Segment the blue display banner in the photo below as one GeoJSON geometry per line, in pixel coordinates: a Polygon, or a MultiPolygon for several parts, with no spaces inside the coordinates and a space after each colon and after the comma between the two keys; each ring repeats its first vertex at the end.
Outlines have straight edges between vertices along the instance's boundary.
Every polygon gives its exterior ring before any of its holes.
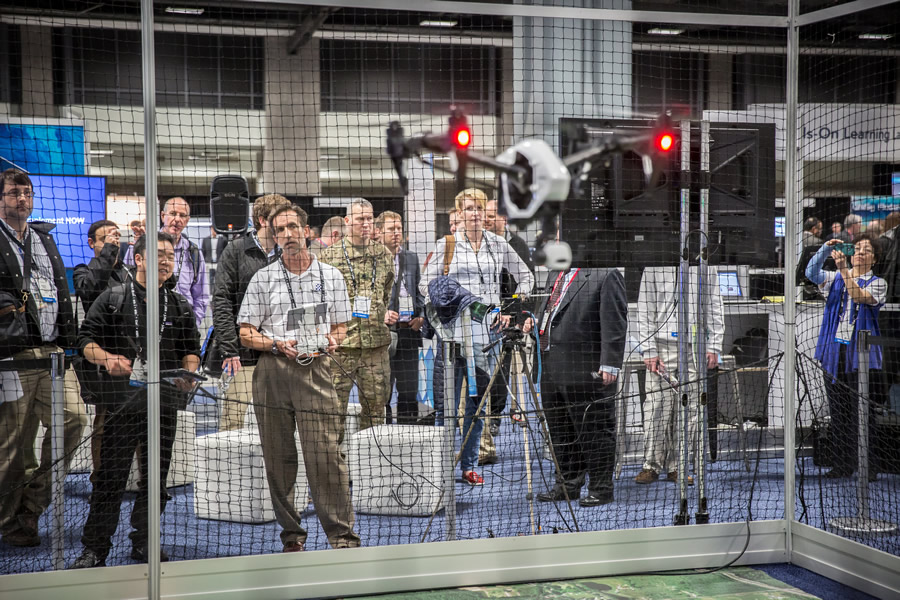
{"type": "Polygon", "coordinates": [[[0,171],[13,167],[17,167],[29,173],[50,173],[64,175],[82,175],[86,173],[86,162],[85,133],[83,125],[53,124],[9,123],[0,123],[0,171]]]}
{"type": "Polygon", "coordinates": [[[93,256],[93,252],[87,245],[88,230],[93,222],[106,218],[106,182],[105,177],[53,175],[30,175],[34,188],[34,208],[29,221],[41,221],[55,224],[52,234],[57,244],[65,266],[71,268],[79,264],[88,262],[93,256]]]}

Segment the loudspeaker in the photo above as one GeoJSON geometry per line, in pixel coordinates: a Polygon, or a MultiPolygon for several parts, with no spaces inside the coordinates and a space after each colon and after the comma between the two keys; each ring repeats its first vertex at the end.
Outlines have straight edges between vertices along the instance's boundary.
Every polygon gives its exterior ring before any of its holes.
{"type": "Polygon", "coordinates": [[[249,191],[246,179],[239,175],[220,175],[213,178],[210,191],[210,210],[212,226],[218,234],[241,234],[247,231],[249,224],[249,191]]]}

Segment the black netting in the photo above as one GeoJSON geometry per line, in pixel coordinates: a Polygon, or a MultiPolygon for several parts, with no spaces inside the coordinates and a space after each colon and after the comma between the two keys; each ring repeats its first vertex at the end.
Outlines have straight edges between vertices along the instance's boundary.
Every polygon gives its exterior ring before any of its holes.
{"type": "Polygon", "coordinates": [[[862,523],[896,523],[897,350],[873,351],[869,367],[868,477],[858,478],[857,355],[834,343],[839,306],[827,305],[835,265],[816,254],[835,222],[848,231],[845,252],[876,258],[874,271],[845,313],[887,339],[897,330],[898,133],[895,10],[876,9],[801,27],[797,81],[790,81],[784,6],[683,2],[642,22],[595,18],[560,1],[559,15],[540,15],[514,4],[485,15],[246,3],[185,7],[155,5],[156,170],[160,232],[161,296],[152,340],[146,343],[145,254],[134,255],[146,228],[143,54],[139,2],[63,3],[44,11],[17,2],[0,21],[0,166],[4,172],[0,309],[0,376],[0,574],[145,560],[147,454],[145,393],[128,382],[149,345],[159,345],[163,473],[162,549],[174,560],[569,532],[786,519],[785,477],[794,469],[797,519],[897,555],[896,539],[849,529],[862,523]],[[50,353],[67,351],[56,406],[65,407],[58,461],[53,462],[50,353]],[[789,84],[798,91],[796,169],[786,172],[789,84]],[[179,368],[205,376],[188,392],[178,390],[179,368]],[[796,380],[796,418],[785,410],[785,383],[796,380]],[[796,467],[785,464],[785,430],[794,432],[796,467]],[[796,300],[795,341],[787,338],[786,308],[796,300]],[[785,266],[796,265],[797,289],[785,289],[785,266]],[[51,494],[54,463],[66,482],[51,494]],[[16,278],[30,262],[30,286],[16,278]]]}

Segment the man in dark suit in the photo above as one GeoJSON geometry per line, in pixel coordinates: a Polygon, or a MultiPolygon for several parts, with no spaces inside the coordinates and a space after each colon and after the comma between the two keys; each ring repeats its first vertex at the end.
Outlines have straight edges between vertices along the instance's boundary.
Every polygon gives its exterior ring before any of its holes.
{"type": "MultiPolygon", "coordinates": [[[[401,215],[386,210],[375,220],[375,228],[381,232],[381,240],[394,257],[394,268],[395,278],[384,322],[392,329],[392,337],[396,334],[396,348],[390,360],[391,366],[390,387],[396,383],[398,395],[397,410],[397,424],[415,424],[418,414],[418,356],[422,343],[420,330],[424,322],[424,298],[419,289],[421,275],[417,255],[402,249],[404,235],[401,215]]],[[[390,410],[386,406],[386,421],[391,422],[390,410]]]]}
{"type": "Polygon", "coordinates": [[[613,476],[615,457],[615,397],[618,373],[623,361],[627,327],[627,303],[623,276],[617,269],[571,269],[550,274],[547,291],[550,295],[541,305],[537,314],[543,364],[541,397],[558,466],[555,485],[551,490],[538,494],[538,500],[546,502],[578,499],[587,475],[589,493],[578,501],[581,506],[592,507],[613,502],[613,476]]]}

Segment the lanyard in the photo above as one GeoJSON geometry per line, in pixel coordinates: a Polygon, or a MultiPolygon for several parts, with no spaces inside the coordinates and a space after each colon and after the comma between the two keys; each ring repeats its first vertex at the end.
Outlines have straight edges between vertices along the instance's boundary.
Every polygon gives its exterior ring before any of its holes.
{"type": "MultiPolygon", "coordinates": [[[[282,270],[284,279],[291,302],[292,308],[296,308],[297,306],[289,276],[283,260],[279,261],[282,270]]],[[[323,272],[321,262],[316,261],[318,266],[320,282],[321,300],[322,304],[326,302],[326,297],[323,272]]],[[[298,281],[298,285],[302,293],[302,287],[298,281]]]]}
{"type": "MultiPolygon", "coordinates": [[[[843,305],[839,319],[842,320],[847,309],[847,303],[850,303],[852,314],[849,321],[855,328],[855,323],[857,319],[860,305],[851,299],[845,283],[843,305]]],[[[873,275],[867,282],[860,277],[857,285],[862,289],[866,289],[868,285],[877,277],[873,275]]]]}
{"type": "MultiPolygon", "coordinates": [[[[355,291],[358,293],[359,286],[357,281],[355,275],[348,252],[347,252],[345,240],[342,239],[342,247],[344,256],[355,291]]],[[[373,255],[372,260],[372,276],[371,280],[373,289],[374,291],[377,263],[376,259],[373,255]]],[[[365,258],[365,250],[362,257],[365,258]]]]}
{"type": "MultiPolygon", "coordinates": [[[[464,233],[465,238],[475,254],[476,258],[475,264],[479,274],[480,283],[485,286],[487,283],[477,258],[477,254],[471,241],[466,233],[464,233]]],[[[491,262],[496,270],[497,263],[487,237],[483,232],[482,234],[482,241],[488,252],[491,262]]]]}
{"type": "MultiPolygon", "coordinates": [[[[138,346],[138,356],[140,357],[143,352],[143,348],[139,345],[140,337],[140,331],[138,309],[138,297],[137,297],[134,285],[134,279],[130,279],[130,284],[133,302],[133,310],[135,329],[135,341],[138,346]]],[[[168,293],[164,293],[163,300],[163,310],[160,328],[160,341],[162,340],[162,336],[164,331],[167,317],[168,301],[168,293]]]]}
{"type": "Polygon", "coordinates": [[[188,250],[181,249],[180,258],[177,271],[175,274],[175,278],[176,284],[180,279],[180,277],[183,266],[184,258],[184,254],[190,249],[190,245],[188,245],[188,250]]]}

